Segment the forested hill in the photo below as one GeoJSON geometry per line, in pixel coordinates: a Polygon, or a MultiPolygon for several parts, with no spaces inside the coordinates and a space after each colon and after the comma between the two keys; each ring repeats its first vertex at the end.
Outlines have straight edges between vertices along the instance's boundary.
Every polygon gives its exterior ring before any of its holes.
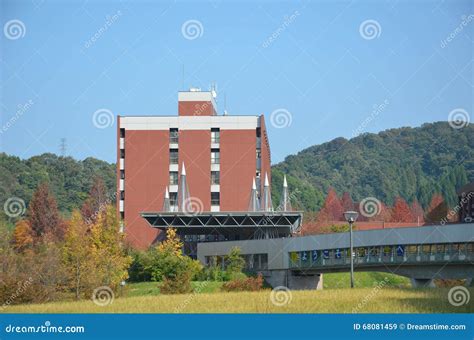
{"type": "Polygon", "coordinates": [[[446,121],[423,125],[416,128],[407,127],[387,130],[376,134],[367,133],[351,139],[338,138],[324,144],[312,146],[294,155],[290,155],[282,162],[274,166],[272,171],[274,199],[278,201],[283,173],[288,175],[290,189],[296,190],[296,200],[306,209],[313,210],[318,208],[329,187],[333,187],[339,195],[346,191],[350,192],[355,202],[371,195],[388,204],[392,204],[395,197],[399,196],[410,202],[416,198],[425,208],[429,203],[432,195],[437,192],[441,193],[450,206],[456,205],[456,189],[469,181],[474,181],[474,124],[455,130],[446,121]]]}
{"type": "MultiPolygon", "coordinates": [[[[387,130],[377,134],[365,134],[349,140],[338,138],[330,142],[308,148],[295,155],[288,156],[285,161],[274,166],[272,172],[272,188],[274,206],[278,206],[284,172],[287,176],[293,205],[302,210],[319,210],[329,187],[333,187],[339,195],[346,191],[350,192],[355,202],[369,196],[374,196],[390,206],[397,195],[410,202],[416,197],[425,208],[429,203],[432,195],[437,192],[442,193],[450,206],[454,206],[456,201],[455,189],[469,181],[474,181],[474,124],[457,130],[450,127],[448,123],[426,124],[418,128],[404,128],[387,130]]],[[[3,205],[9,197],[18,197],[24,200],[27,205],[34,191],[41,182],[47,181],[56,197],[61,211],[65,213],[81,206],[88,193],[95,175],[101,177],[110,193],[115,191],[115,165],[93,158],[78,161],[70,157],[62,157],[49,153],[23,160],[17,157],[0,153],[0,203],[3,205]]],[[[0,217],[4,213],[1,208],[0,217]]]]}
{"type": "Polygon", "coordinates": [[[21,198],[27,205],[31,198],[33,193],[40,183],[44,182],[48,182],[57,200],[59,208],[63,213],[68,213],[74,208],[79,208],[87,197],[95,175],[101,177],[105,183],[108,191],[113,193],[115,190],[115,165],[93,158],[87,158],[81,161],[78,161],[70,157],[61,157],[54,154],[47,153],[24,160],[14,156],[10,156],[0,152],[0,203],[3,205],[8,198],[15,197],[21,198]]]}

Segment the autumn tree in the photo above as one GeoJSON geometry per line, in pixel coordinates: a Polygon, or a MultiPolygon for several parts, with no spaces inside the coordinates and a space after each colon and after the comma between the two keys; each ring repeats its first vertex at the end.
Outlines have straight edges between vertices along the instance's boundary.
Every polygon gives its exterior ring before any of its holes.
{"type": "Polygon", "coordinates": [[[152,259],[151,264],[152,279],[156,281],[162,281],[161,293],[187,293],[192,290],[191,281],[194,275],[202,269],[202,265],[197,261],[193,260],[189,257],[182,254],[182,248],[183,244],[176,232],[175,228],[168,228],[166,235],[166,240],[162,242],[153,249],[151,255],[152,259]]]}
{"type": "Polygon", "coordinates": [[[411,212],[414,218],[414,220],[420,223],[423,223],[424,221],[424,211],[423,209],[417,200],[414,200],[411,205],[411,212]]]}
{"type": "Polygon", "coordinates": [[[82,205],[81,212],[84,220],[87,224],[91,224],[96,222],[98,217],[105,208],[110,201],[107,195],[107,190],[103,180],[99,177],[95,177],[92,186],[90,190],[89,196],[82,205]]]}
{"type": "Polygon", "coordinates": [[[318,215],[318,222],[334,221],[338,221],[343,220],[343,214],[344,210],[340,200],[337,195],[334,189],[330,188],[324,203],[318,215]]]}
{"type": "Polygon", "coordinates": [[[16,251],[22,252],[31,247],[33,243],[33,239],[32,232],[30,224],[28,220],[22,219],[16,223],[12,237],[13,239],[13,246],[16,251]]]}
{"type": "Polygon", "coordinates": [[[119,221],[115,209],[112,205],[108,205],[97,219],[90,229],[91,235],[91,254],[93,258],[97,286],[102,285],[107,285],[113,289],[118,287],[119,283],[128,278],[128,274],[127,270],[131,263],[131,257],[127,255],[123,246],[123,242],[124,234],[120,232],[119,221]]]}
{"type": "Polygon", "coordinates": [[[439,223],[448,216],[448,209],[446,204],[441,194],[434,194],[428,207],[426,217],[427,222],[434,223],[439,223]]]}
{"type": "Polygon", "coordinates": [[[341,198],[341,202],[343,210],[344,211],[350,211],[354,210],[354,203],[351,196],[349,192],[344,192],[341,198]]]}
{"type": "Polygon", "coordinates": [[[62,240],[64,236],[64,223],[60,216],[57,205],[56,200],[50,191],[47,183],[42,183],[34,193],[28,208],[29,212],[28,217],[32,232],[33,239],[37,240],[47,234],[54,240],[62,240]]]}
{"type": "Polygon", "coordinates": [[[409,206],[403,198],[399,197],[397,197],[394,204],[392,211],[391,218],[391,222],[413,222],[414,218],[412,214],[409,206]]]}
{"type": "Polygon", "coordinates": [[[93,289],[90,285],[96,270],[91,251],[91,239],[87,225],[84,221],[79,211],[75,210],[72,214],[71,218],[68,224],[65,236],[64,245],[62,249],[63,261],[67,278],[67,286],[74,290],[76,299],[80,298],[81,294],[85,293],[93,289]]]}

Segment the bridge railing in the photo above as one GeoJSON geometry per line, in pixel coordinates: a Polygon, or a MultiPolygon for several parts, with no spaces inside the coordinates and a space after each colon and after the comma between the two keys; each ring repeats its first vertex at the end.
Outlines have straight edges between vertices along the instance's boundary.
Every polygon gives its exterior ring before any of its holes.
{"type": "MultiPolygon", "coordinates": [[[[414,263],[457,262],[474,262],[474,243],[469,243],[438,244],[408,245],[399,245],[372,247],[362,247],[354,248],[354,264],[357,265],[414,263]]],[[[350,265],[350,257],[348,248],[341,249],[309,250],[289,253],[289,258],[290,268],[297,269],[325,267],[342,267],[350,265]]]]}

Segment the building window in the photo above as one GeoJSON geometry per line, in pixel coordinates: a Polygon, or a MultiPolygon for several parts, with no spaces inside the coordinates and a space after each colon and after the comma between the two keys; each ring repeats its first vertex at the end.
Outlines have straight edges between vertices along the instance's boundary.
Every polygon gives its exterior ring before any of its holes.
{"type": "Polygon", "coordinates": [[[178,164],[178,150],[174,149],[170,149],[170,164],[178,164]]]}
{"type": "Polygon", "coordinates": [[[211,185],[219,185],[220,183],[220,175],[219,171],[211,171],[211,185]]]}
{"type": "Polygon", "coordinates": [[[178,143],[178,137],[179,133],[177,128],[170,128],[169,132],[169,136],[170,138],[169,143],[176,144],[178,143]]]}
{"type": "Polygon", "coordinates": [[[124,212],[120,212],[120,219],[123,220],[125,215],[124,212]]]}
{"type": "Polygon", "coordinates": [[[125,171],[124,170],[120,170],[120,177],[121,179],[125,179],[125,171]]]}
{"type": "Polygon", "coordinates": [[[220,193],[218,192],[211,192],[211,205],[220,205],[220,193]]]}
{"type": "Polygon", "coordinates": [[[261,128],[259,127],[257,128],[256,129],[256,137],[259,138],[261,137],[261,128]]]}
{"type": "Polygon", "coordinates": [[[125,192],[124,191],[120,191],[120,199],[123,200],[125,199],[125,192]]]}
{"type": "Polygon", "coordinates": [[[169,184],[172,185],[177,185],[178,183],[178,172],[174,172],[174,171],[169,173],[170,177],[170,181],[169,184]]]}
{"type": "Polygon", "coordinates": [[[220,129],[218,128],[211,128],[211,143],[220,143],[220,129]]]}
{"type": "Polygon", "coordinates": [[[219,149],[211,149],[211,164],[220,164],[220,153],[219,149]]]}
{"type": "Polygon", "coordinates": [[[170,198],[170,206],[176,206],[177,204],[177,192],[171,192],[170,194],[169,192],[170,198]]]}
{"type": "Polygon", "coordinates": [[[125,151],[126,150],[122,149],[120,151],[120,158],[123,159],[125,158],[125,151]]]}
{"type": "Polygon", "coordinates": [[[126,129],[122,128],[120,130],[120,138],[124,138],[125,136],[125,130],[126,129]]]}
{"type": "Polygon", "coordinates": [[[261,158],[261,149],[259,148],[257,149],[256,150],[256,156],[257,158],[261,158]]]}

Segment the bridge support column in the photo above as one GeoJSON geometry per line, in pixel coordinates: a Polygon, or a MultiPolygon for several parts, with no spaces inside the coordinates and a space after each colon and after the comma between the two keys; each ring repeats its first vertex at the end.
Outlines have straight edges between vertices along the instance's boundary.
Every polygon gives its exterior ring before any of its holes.
{"type": "Polygon", "coordinates": [[[411,278],[411,283],[413,288],[434,288],[435,286],[434,281],[431,279],[425,279],[411,278]]]}
{"type": "Polygon", "coordinates": [[[323,290],[323,274],[316,274],[294,275],[291,271],[287,270],[271,270],[267,272],[262,272],[266,282],[273,288],[280,286],[286,287],[292,290],[312,290],[314,289],[319,290],[323,290]]]}
{"type": "Polygon", "coordinates": [[[288,288],[294,290],[323,290],[323,274],[294,275],[290,272],[288,279],[288,288]]]}

